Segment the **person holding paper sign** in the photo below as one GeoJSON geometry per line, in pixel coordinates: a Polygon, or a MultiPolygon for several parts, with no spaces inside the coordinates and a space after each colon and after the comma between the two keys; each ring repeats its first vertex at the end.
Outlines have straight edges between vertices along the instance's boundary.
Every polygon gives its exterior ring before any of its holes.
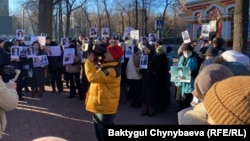
{"type": "Polygon", "coordinates": [[[194,89],[193,84],[194,86],[194,81],[197,74],[198,68],[197,59],[195,53],[193,52],[193,48],[189,42],[188,44],[184,44],[182,49],[183,51],[178,63],[178,67],[189,67],[190,71],[191,78],[191,82],[190,83],[182,82],[175,82],[176,90],[176,100],[179,104],[179,111],[183,109],[191,106],[190,104],[193,98],[192,92],[194,89]]]}
{"type": "Polygon", "coordinates": [[[183,69],[181,68],[179,68],[177,69],[178,75],[176,79],[181,80],[186,80],[185,74],[184,76],[183,73],[183,69]]]}
{"type": "MultiPolygon", "coordinates": [[[[40,98],[43,94],[45,82],[45,66],[40,66],[34,67],[33,62],[33,58],[29,58],[28,57],[29,67],[32,71],[32,76],[31,74],[27,80],[28,84],[31,88],[31,96],[34,97],[35,97],[35,90],[38,89],[38,93],[40,98]]],[[[39,42],[37,41],[36,41],[32,43],[33,48],[34,46],[35,51],[35,55],[46,55],[46,54],[42,49],[39,42]]]]}
{"type": "MultiPolygon", "coordinates": [[[[2,55],[2,58],[4,58],[2,63],[3,67],[1,69],[2,80],[6,83],[12,80],[15,78],[17,70],[21,70],[21,68],[23,61],[18,58],[11,58],[11,46],[12,48],[14,44],[13,43],[9,41],[5,41],[3,45],[4,51],[2,55]]],[[[14,80],[17,85],[16,90],[18,93],[19,100],[24,100],[22,92],[23,82],[22,74],[21,76],[16,77],[16,80],[14,80]]]]}
{"type": "MultiPolygon", "coordinates": [[[[48,56],[49,66],[48,64],[48,69],[49,77],[52,88],[52,93],[55,93],[57,88],[57,92],[59,93],[63,92],[63,84],[62,80],[63,68],[62,60],[63,56],[62,51],[62,46],[60,46],[61,51],[61,55],[59,56],[48,56]]],[[[47,37],[46,40],[46,46],[55,47],[59,45],[54,41],[51,41],[51,38],[47,37]]]]}
{"type": "Polygon", "coordinates": [[[141,115],[144,116],[148,115],[147,116],[151,117],[155,115],[158,101],[159,93],[159,80],[161,76],[159,75],[161,70],[161,66],[159,59],[156,55],[155,53],[155,49],[153,45],[147,44],[143,49],[143,53],[144,55],[148,55],[147,65],[147,69],[144,69],[140,68],[139,71],[142,75],[142,111],[141,115]]]}

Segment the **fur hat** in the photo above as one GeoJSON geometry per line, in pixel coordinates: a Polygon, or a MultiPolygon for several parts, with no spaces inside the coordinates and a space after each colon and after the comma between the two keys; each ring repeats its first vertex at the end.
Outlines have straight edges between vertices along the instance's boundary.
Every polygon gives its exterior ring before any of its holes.
{"type": "Polygon", "coordinates": [[[107,46],[107,49],[113,57],[115,61],[116,60],[119,60],[123,55],[123,51],[121,47],[117,45],[113,45],[115,46],[107,46]]]}
{"type": "Polygon", "coordinates": [[[225,61],[230,62],[238,62],[244,65],[244,66],[248,66],[250,62],[249,57],[246,55],[240,52],[233,50],[228,50],[224,52],[221,54],[221,55],[225,61]]]}
{"type": "Polygon", "coordinates": [[[250,76],[234,76],[218,82],[213,85],[206,94],[204,100],[204,104],[209,118],[211,118],[214,123],[214,124],[235,125],[249,125],[250,123],[250,87],[249,89],[250,83],[250,76]]]}
{"type": "Polygon", "coordinates": [[[162,54],[166,54],[166,47],[164,46],[160,46],[156,48],[156,52],[158,55],[162,54]]]}
{"type": "Polygon", "coordinates": [[[225,66],[221,64],[210,64],[206,66],[205,66],[201,72],[198,75],[195,80],[194,86],[194,90],[192,93],[195,97],[202,101],[203,101],[205,94],[214,83],[220,81],[229,77],[234,76],[234,75],[230,69],[225,66]]]}

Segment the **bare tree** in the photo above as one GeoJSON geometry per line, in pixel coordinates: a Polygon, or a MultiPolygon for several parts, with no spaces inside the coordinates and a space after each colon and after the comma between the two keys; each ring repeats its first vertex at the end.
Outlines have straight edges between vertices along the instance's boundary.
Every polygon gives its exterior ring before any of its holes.
{"type": "Polygon", "coordinates": [[[126,15],[122,14],[124,17],[125,18],[127,19],[127,23],[124,18],[122,21],[124,22],[122,23],[124,28],[125,25],[130,26],[131,26],[131,16],[132,18],[131,12],[133,11],[134,7],[131,5],[133,5],[133,1],[129,0],[131,1],[127,0],[128,1],[121,0],[117,0],[116,3],[117,6],[116,9],[117,10],[121,13],[126,13],[126,15]]]}
{"type": "MultiPolygon", "coordinates": [[[[83,11],[86,18],[86,20],[90,28],[92,26],[91,23],[89,16],[89,12],[87,10],[87,5],[83,5],[85,6],[81,7],[82,11],[83,11]]],[[[86,33],[88,32],[86,31],[85,31],[86,33]]],[[[87,26],[87,25],[86,24],[86,26],[87,26]]],[[[85,29],[86,29],[86,28],[85,27],[85,29]]]]}
{"type": "Polygon", "coordinates": [[[135,25],[135,29],[138,29],[138,0],[135,0],[135,13],[136,11],[135,16],[135,20],[136,18],[135,25]]]}
{"type": "Polygon", "coordinates": [[[248,29],[249,4],[249,0],[237,0],[235,1],[234,18],[234,22],[233,45],[233,49],[237,51],[241,52],[245,54],[247,53],[247,44],[248,30],[245,29],[248,29]]]}
{"type": "Polygon", "coordinates": [[[115,6],[116,4],[115,8],[115,12],[116,11],[119,13],[120,17],[121,20],[119,22],[121,23],[120,27],[121,25],[121,33],[124,33],[124,29],[125,25],[124,26],[125,20],[125,15],[124,17],[125,13],[125,12],[123,8],[125,8],[121,5],[120,1],[116,1],[115,6]]]}
{"type": "Polygon", "coordinates": [[[111,30],[111,23],[110,18],[110,14],[107,4],[107,0],[102,0],[104,6],[104,10],[106,14],[108,22],[108,26],[111,30]]]}
{"type": "Polygon", "coordinates": [[[82,0],[80,4],[76,6],[73,4],[75,4],[77,0],[66,0],[66,27],[65,36],[68,37],[69,35],[69,30],[71,21],[70,20],[72,12],[77,9],[82,7],[86,2],[88,0],[82,0]]]}
{"type": "Polygon", "coordinates": [[[164,9],[162,13],[162,17],[163,23],[165,22],[165,18],[167,10],[167,9],[171,4],[173,1],[174,0],[163,0],[165,1],[164,4],[164,9]]]}

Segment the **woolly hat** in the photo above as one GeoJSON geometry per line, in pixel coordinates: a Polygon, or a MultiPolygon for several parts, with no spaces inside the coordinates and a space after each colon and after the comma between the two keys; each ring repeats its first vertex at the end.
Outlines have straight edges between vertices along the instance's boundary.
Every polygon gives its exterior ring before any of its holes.
{"type": "Polygon", "coordinates": [[[123,56],[123,52],[121,47],[117,45],[112,46],[108,45],[110,46],[107,46],[107,49],[110,53],[114,59],[114,60],[118,60],[119,59],[123,56]]]}
{"type": "Polygon", "coordinates": [[[238,62],[244,65],[244,66],[248,66],[250,62],[249,57],[242,53],[234,50],[226,50],[228,51],[224,51],[221,55],[224,60],[228,62],[238,62]]]}
{"type": "Polygon", "coordinates": [[[206,66],[202,69],[202,70],[198,75],[195,80],[194,85],[194,90],[192,93],[195,97],[202,101],[203,101],[205,94],[214,83],[220,81],[229,77],[234,76],[234,75],[231,70],[224,65],[220,64],[210,64],[206,66]]]}
{"type": "Polygon", "coordinates": [[[190,43],[186,43],[188,44],[184,44],[182,48],[182,51],[187,50],[189,50],[193,52],[193,48],[190,43]]]}
{"type": "Polygon", "coordinates": [[[204,99],[204,104],[209,117],[213,120],[215,124],[234,125],[242,124],[249,125],[250,123],[250,86],[250,76],[234,76],[232,77],[231,77],[216,83],[212,86],[206,94],[205,98],[204,99]]]}
{"type": "Polygon", "coordinates": [[[218,50],[216,48],[212,47],[208,47],[204,55],[209,56],[217,56],[218,54],[218,50]]]}
{"type": "Polygon", "coordinates": [[[222,64],[225,65],[227,67],[233,72],[234,76],[239,76],[237,75],[243,76],[247,75],[245,76],[250,76],[250,70],[248,70],[248,68],[240,63],[238,62],[227,62],[222,64]]]}

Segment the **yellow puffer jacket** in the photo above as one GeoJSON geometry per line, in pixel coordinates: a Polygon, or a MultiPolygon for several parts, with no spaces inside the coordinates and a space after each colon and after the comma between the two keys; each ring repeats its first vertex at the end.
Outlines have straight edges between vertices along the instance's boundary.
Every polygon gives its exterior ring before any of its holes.
{"type": "MultiPolygon", "coordinates": [[[[116,77],[116,72],[114,68],[110,67],[106,68],[106,71],[100,70],[102,69],[97,70],[92,61],[86,60],[85,65],[85,70],[86,76],[89,82],[90,82],[90,86],[87,95],[85,103],[86,105],[86,110],[94,113],[109,114],[115,114],[117,111],[119,102],[120,94],[120,88],[121,76],[116,77]]],[[[101,68],[109,66],[115,66],[119,63],[117,62],[110,62],[102,65],[101,68]]]]}

